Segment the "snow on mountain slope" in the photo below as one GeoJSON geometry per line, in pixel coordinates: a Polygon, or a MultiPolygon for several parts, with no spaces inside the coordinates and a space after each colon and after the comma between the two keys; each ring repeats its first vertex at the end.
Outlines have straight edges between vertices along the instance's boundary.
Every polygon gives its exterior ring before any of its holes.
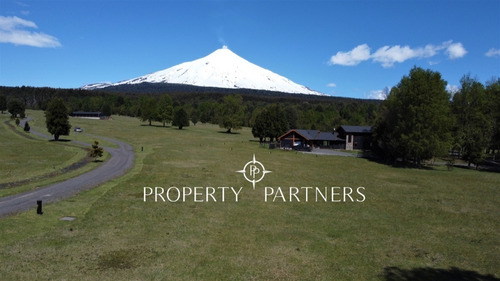
{"type": "Polygon", "coordinates": [[[182,63],[173,67],[136,78],[115,83],[97,83],[84,86],[83,89],[96,89],[126,84],[137,84],[145,82],[150,83],[170,83],[209,87],[244,89],[253,89],[275,91],[299,94],[320,95],[324,94],[295,83],[288,79],[247,61],[234,53],[225,46],[204,57],[190,62],[182,63]]]}

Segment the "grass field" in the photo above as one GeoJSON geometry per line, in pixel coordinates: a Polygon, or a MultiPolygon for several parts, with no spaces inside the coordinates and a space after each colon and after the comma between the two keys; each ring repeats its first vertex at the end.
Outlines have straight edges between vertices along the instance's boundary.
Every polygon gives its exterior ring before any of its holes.
{"type": "MultiPolygon", "coordinates": [[[[0,114],[0,197],[6,196],[67,179],[88,171],[98,166],[100,163],[92,163],[88,155],[88,151],[83,147],[68,143],[55,143],[37,137],[29,133],[24,132],[22,128],[15,126],[15,122],[11,121],[8,114],[0,114]],[[11,126],[15,127],[14,131],[11,126]]],[[[37,111],[27,111],[28,116],[37,118],[35,122],[31,122],[31,127],[48,134],[47,129],[33,124],[44,124],[43,112],[37,111]]],[[[106,153],[103,158],[109,157],[106,153]]]]}
{"type": "Polygon", "coordinates": [[[35,210],[0,219],[0,276],[6,280],[50,279],[57,280],[441,280],[445,277],[455,276],[500,277],[500,174],[462,169],[447,171],[445,167],[430,169],[408,169],[391,167],[360,158],[311,155],[263,148],[254,141],[248,128],[230,135],[213,125],[199,125],[181,129],[144,126],[136,119],[118,116],[109,121],[89,120],[71,120],[86,132],[126,141],[136,148],[136,165],[127,175],[59,203],[44,206],[44,216],[35,215],[35,210]],[[319,186],[364,187],[365,202],[314,202],[312,192],[308,203],[303,194],[298,195],[302,202],[265,202],[264,186],[284,188],[286,198],[290,187],[319,186]],[[191,195],[186,202],[143,202],[144,186],[179,187],[243,187],[237,203],[228,192],[225,203],[218,192],[215,196],[218,202],[195,203],[191,195]],[[238,172],[254,155],[271,172],[254,188],[238,172]],[[75,216],[75,221],[60,221],[62,216],[75,216]]]}

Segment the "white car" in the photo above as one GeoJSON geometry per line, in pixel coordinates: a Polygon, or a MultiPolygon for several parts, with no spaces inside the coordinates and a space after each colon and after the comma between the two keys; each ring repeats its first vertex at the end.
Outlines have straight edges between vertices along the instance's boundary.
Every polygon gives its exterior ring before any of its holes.
{"type": "Polygon", "coordinates": [[[75,127],[74,130],[76,132],[83,132],[83,129],[79,127],[75,127]]]}

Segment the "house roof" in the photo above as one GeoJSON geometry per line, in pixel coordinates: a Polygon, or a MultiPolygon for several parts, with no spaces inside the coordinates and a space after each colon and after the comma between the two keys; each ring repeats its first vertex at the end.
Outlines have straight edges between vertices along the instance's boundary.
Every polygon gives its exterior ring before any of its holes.
{"type": "Polygon", "coordinates": [[[307,140],[314,141],[314,140],[325,141],[344,141],[344,139],[339,138],[337,132],[321,132],[318,130],[312,130],[296,129],[292,129],[278,138],[278,139],[282,139],[285,136],[292,132],[295,132],[303,137],[307,140]]]}
{"type": "Polygon", "coordinates": [[[372,127],[370,126],[354,126],[346,125],[342,125],[338,128],[341,129],[342,129],[347,133],[372,133],[372,127]]]}
{"type": "Polygon", "coordinates": [[[75,111],[71,113],[75,115],[77,114],[80,115],[99,115],[102,113],[100,112],[89,112],[79,111],[75,111]]]}

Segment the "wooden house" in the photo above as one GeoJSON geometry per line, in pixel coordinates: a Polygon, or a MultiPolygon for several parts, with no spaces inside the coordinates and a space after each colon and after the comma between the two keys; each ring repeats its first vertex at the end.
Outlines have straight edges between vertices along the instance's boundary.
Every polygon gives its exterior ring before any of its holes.
{"type": "Polygon", "coordinates": [[[309,151],[313,148],[325,148],[334,149],[355,150],[353,149],[366,150],[371,148],[371,140],[372,130],[370,126],[352,126],[342,125],[333,132],[322,132],[318,130],[314,130],[292,129],[278,138],[280,144],[280,148],[286,149],[303,150],[309,151]]]}
{"type": "Polygon", "coordinates": [[[280,147],[285,149],[306,150],[310,150],[315,147],[320,148],[324,148],[341,149],[344,145],[345,140],[338,138],[338,133],[334,132],[323,132],[316,130],[292,129],[278,138],[280,142],[280,147]]]}
{"type": "Polygon", "coordinates": [[[371,148],[371,144],[372,128],[371,126],[357,126],[341,125],[335,130],[338,134],[339,138],[345,139],[345,150],[355,150],[353,149],[362,150],[367,150],[371,148]]]}

